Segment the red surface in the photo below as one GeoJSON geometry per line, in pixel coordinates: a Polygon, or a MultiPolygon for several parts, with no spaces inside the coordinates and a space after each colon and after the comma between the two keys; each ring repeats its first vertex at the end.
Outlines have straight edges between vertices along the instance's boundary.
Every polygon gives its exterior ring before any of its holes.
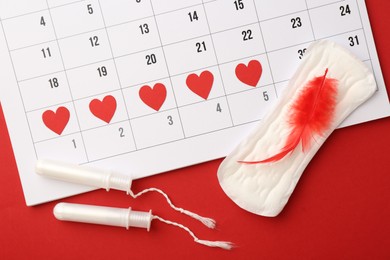
{"type": "MultiPolygon", "coordinates": [[[[149,194],[134,201],[121,192],[100,190],[69,198],[62,201],[124,207],[132,206],[136,210],[153,210],[156,214],[186,224],[201,238],[233,241],[238,247],[230,251],[205,247],[196,243],[182,230],[155,221],[149,233],[142,229],[125,229],[83,224],[66,223],[55,220],[52,214],[52,209],[56,202],[33,207],[26,207],[3,115],[0,110],[0,170],[1,174],[0,209],[0,259],[158,259],[358,259],[390,259],[390,118],[380,120],[335,131],[308,166],[284,211],[277,218],[265,218],[243,211],[230,201],[219,187],[216,172],[221,160],[214,161],[136,181],[133,186],[135,191],[152,186],[160,187],[170,194],[176,204],[218,220],[218,230],[209,230],[193,220],[170,209],[159,195],[149,194]]],[[[390,49],[389,22],[390,0],[366,0],[384,76],[390,87],[390,49]]]]}

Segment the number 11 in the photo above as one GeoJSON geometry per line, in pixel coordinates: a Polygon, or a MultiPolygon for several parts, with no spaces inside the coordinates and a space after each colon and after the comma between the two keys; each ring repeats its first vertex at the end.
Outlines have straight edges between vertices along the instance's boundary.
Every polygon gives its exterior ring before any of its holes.
{"type": "Polygon", "coordinates": [[[48,46],[46,49],[44,48],[41,49],[41,51],[43,55],[44,58],[51,57],[51,54],[50,49],[48,46]]]}

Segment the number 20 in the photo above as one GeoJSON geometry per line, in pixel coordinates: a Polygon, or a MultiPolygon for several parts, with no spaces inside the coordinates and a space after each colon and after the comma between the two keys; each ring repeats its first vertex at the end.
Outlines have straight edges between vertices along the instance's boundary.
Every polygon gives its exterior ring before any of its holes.
{"type": "Polygon", "coordinates": [[[155,54],[149,54],[151,55],[146,55],[145,58],[147,62],[147,65],[151,65],[157,63],[157,59],[155,54]]]}

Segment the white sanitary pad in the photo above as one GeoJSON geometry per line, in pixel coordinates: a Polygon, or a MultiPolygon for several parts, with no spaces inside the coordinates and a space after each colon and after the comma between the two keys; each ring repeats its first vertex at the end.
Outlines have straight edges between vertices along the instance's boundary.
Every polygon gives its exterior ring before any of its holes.
{"type": "Polygon", "coordinates": [[[227,195],[240,207],[255,214],[266,216],[275,216],[279,214],[287,202],[305,168],[318,150],[335,128],[354,110],[373,95],[376,90],[376,84],[372,72],[359,60],[346,50],[332,42],[324,41],[318,41],[309,47],[304,60],[276,105],[260,123],[249,136],[245,138],[221,164],[218,171],[218,178],[221,186],[227,195]],[[272,162],[248,164],[239,161],[260,161],[271,157],[282,150],[291,131],[291,127],[288,122],[289,113],[291,106],[297,99],[300,92],[311,79],[322,76],[328,68],[327,77],[338,80],[335,108],[333,116],[329,127],[319,135],[314,136],[309,149],[303,152],[301,143],[290,153],[280,160],[272,162]]]}

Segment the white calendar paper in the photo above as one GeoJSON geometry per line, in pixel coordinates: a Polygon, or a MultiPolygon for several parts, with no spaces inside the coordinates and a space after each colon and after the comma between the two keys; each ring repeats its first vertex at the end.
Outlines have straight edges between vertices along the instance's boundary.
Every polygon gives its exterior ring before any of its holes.
{"type": "Polygon", "coordinates": [[[44,179],[34,173],[34,164],[38,158],[49,158],[106,168],[132,175],[135,179],[225,156],[262,118],[267,109],[275,103],[303,57],[307,47],[317,39],[330,39],[350,49],[374,71],[378,86],[377,94],[344,122],[344,126],[388,116],[390,109],[365,6],[364,0],[235,0],[215,0],[211,1],[191,0],[10,0],[0,0],[0,96],[14,150],[27,205],[33,205],[87,191],[91,188],[44,179]]]}

